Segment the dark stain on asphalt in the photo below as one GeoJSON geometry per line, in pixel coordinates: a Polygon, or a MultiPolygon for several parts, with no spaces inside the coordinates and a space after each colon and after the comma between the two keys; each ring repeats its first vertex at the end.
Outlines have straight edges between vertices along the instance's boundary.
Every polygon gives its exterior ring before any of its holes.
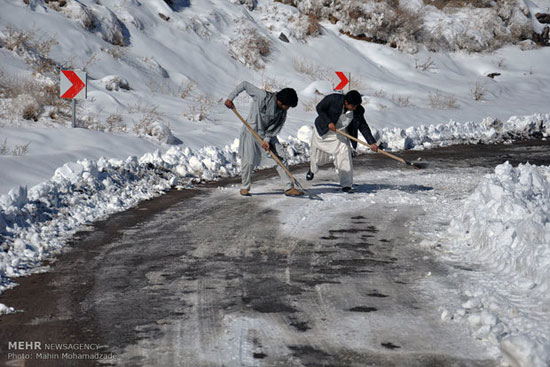
{"type": "Polygon", "coordinates": [[[348,309],[348,311],[353,312],[362,312],[367,313],[377,311],[378,309],[374,307],[364,306],[358,306],[348,309]]]}
{"type": "Polygon", "coordinates": [[[381,298],[385,298],[390,296],[383,294],[382,294],[376,291],[374,292],[368,293],[367,296],[372,297],[381,298]]]}
{"type": "Polygon", "coordinates": [[[263,359],[267,357],[267,355],[263,353],[259,352],[261,353],[253,353],[253,358],[256,359],[263,359]]]}
{"type": "Polygon", "coordinates": [[[381,343],[381,344],[384,348],[392,350],[401,348],[401,347],[390,342],[384,342],[386,343],[381,343]]]}
{"type": "Polygon", "coordinates": [[[311,329],[311,328],[308,322],[304,321],[294,320],[290,319],[292,320],[290,324],[293,328],[301,332],[305,332],[311,329]]]}

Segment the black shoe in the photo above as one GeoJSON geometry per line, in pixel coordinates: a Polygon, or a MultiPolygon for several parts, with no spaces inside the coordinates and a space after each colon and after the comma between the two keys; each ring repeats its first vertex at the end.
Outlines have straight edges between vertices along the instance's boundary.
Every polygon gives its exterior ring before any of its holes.
{"type": "Polygon", "coordinates": [[[313,172],[310,171],[312,170],[308,170],[308,172],[306,174],[306,180],[309,181],[313,180],[314,176],[313,172]]]}
{"type": "Polygon", "coordinates": [[[351,194],[355,192],[355,190],[351,187],[343,187],[342,190],[343,192],[351,194]]]}

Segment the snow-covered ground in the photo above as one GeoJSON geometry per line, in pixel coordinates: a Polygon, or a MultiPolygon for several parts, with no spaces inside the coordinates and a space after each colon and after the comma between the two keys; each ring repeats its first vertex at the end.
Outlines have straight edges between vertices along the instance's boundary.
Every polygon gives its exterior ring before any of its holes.
{"type": "MultiPolygon", "coordinates": [[[[5,0],[0,5],[0,87],[26,85],[25,96],[0,98],[0,235],[0,292],[13,285],[13,278],[41,270],[41,261],[58,253],[73,232],[94,221],[158,195],[173,186],[183,187],[195,180],[239,175],[239,162],[236,150],[240,121],[220,103],[240,81],[247,80],[271,90],[293,86],[299,93],[300,105],[291,111],[280,138],[286,142],[294,163],[306,161],[315,104],[338,83],[334,71],[351,73],[352,87],[362,91],[368,120],[378,140],[391,150],[422,149],[457,143],[505,141],[520,136],[544,138],[550,134],[548,99],[550,92],[550,47],[529,49],[510,45],[490,53],[430,52],[422,46],[416,54],[403,53],[391,47],[352,39],[339,33],[338,25],[322,21],[319,36],[304,36],[299,11],[284,4],[260,0],[254,12],[226,0],[183,1],[173,10],[163,1],[90,1],[68,1],[68,6],[57,12],[40,1],[5,0]],[[41,58],[29,46],[55,40],[49,52],[42,50],[41,57],[47,56],[61,66],[88,70],[88,100],[78,102],[79,128],[71,129],[69,120],[51,107],[43,108],[36,121],[23,119],[24,108],[38,98],[29,86],[56,84],[56,79],[39,67],[41,58]],[[244,39],[262,39],[270,46],[266,55],[248,53],[244,39]],[[7,47],[18,29],[28,36],[27,47],[7,47]],[[289,44],[278,40],[282,31],[289,37],[289,44]]],[[[442,256],[487,266],[486,278],[469,280],[471,302],[458,309],[445,309],[443,319],[470,323],[478,336],[498,342],[512,366],[542,366],[549,363],[548,310],[540,307],[548,302],[549,231],[547,223],[548,172],[545,167],[498,167],[493,176],[483,179],[477,188],[469,185],[451,198],[442,198],[448,218],[456,218],[449,227],[443,225],[426,238],[426,243],[446,243],[442,256]]],[[[549,1],[528,1],[527,7],[546,11],[549,1]]],[[[248,98],[240,97],[234,103],[243,114],[248,109],[248,98]]],[[[0,305],[0,314],[11,310],[0,305]]]]}

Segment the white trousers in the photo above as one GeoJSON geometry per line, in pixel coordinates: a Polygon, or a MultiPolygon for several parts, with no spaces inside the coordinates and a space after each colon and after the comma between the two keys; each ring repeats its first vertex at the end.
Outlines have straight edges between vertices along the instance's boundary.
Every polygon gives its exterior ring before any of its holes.
{"type": "MultiPolygon", "coordinates": [[[[263,162],[267,161],[270,156],[261,146],[257,140],[247,128],[243,126],[240,137],[239,146],[239,154],[241,158],[241,169],[242,181],[241,188],[243,189],[250,190],[252,181],[251,177],[253,170],[263,162]]],[[[288,158],[284,149],[276,137],[275,137],[270,140],[271,147],[274,151],[274,153],[279,155],[282,159],[281,160],[285,165],[288,158]]],[[[278,165],[276,165],[277,171],[286,191],[294,186],[294,184],[284,170],[278,165]]]]}
{"type": "Polygon", "coordinates": [[[335,132],[331,131],[320,137],[315,127],[313,130],[310,154],[310,169],[315,175],[318,171],[320,166],[329,162],[332,155],[334,158],[334,165],[338,174],[341,187],[351,187],[353,183],[353,171],[351,151],[349,140],[345,137],[335,132]]]}

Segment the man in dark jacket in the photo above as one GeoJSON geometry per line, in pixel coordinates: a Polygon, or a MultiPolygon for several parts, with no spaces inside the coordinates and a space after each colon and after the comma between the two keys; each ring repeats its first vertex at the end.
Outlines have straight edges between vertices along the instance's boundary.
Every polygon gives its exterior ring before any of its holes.
{"type": "MultiPolygon", "coordinates": [[[[339,94],[332,94],[325,97],[316,107],[318,115],[315,121],[315,127],[312,136],[310,159],[310,169],[305,176],[308,181],[313,179],[314,174],[318,172],[319,166],[329,162],[332,155],[334,159],[334,164],[339,176],[340,184],[344,192],[352,193],[353,171],[350,142],[348,138],[336,133],[337,128],[357,138],[359,130],[373,151],[377,151],[378,147],[364,116],[365,110],[361,105],[362,100],[359,92],[352,90],[345,95],[339,94]]],[[[356,147],[357,143],[352,140],[352,146],[356,147]]]]}

